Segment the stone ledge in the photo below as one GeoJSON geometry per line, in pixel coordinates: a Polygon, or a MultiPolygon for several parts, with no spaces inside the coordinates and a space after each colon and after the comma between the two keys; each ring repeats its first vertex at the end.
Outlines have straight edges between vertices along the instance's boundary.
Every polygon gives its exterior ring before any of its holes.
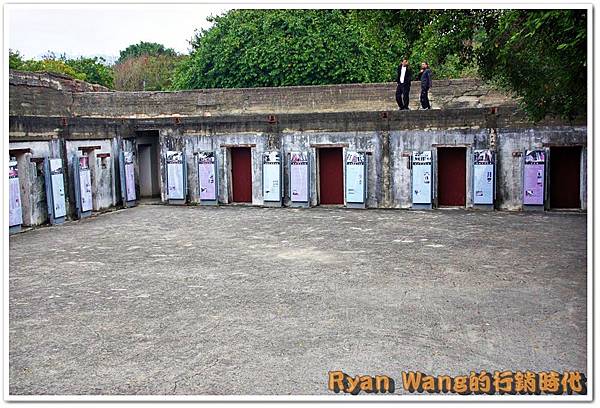
{"type": "Polygon", "coordinates": [[[24,86],[49,88],[66,92],[110,92],[109,88],[96,84],[89,83],[81,80],[72,78],[67,75],[51,72],[31,72],[12,70],[9,71],[9,84],[12,86],[24,86]]]}
{"type": "Polygon", "coordinates": [[[486,108],[478,108],[396,112],[389,112],[386,117],[380,112],[359,111],[346,112],[295,113],[275,115],[275,123],[269,123],[268,116],[255,114],[208,117],[198,116],[189,117],[169,116],[150,118],[116,118],[68,117],[64,123],[63,117],[9,116],[9,141],[32,140],[40,137],[45,140],[54,136],[69,139],[89,138],[95,139],[133,136],[138,130],[173,129],[176,133],[187,134],[193,133],[205,135],[252,132],[277,133],[292,131],[378,131],[411,130],[473,129],[490,128],[526,128],[544,126],[586,126],[584,117],[570,123],[559,119],[551,119],[535,124],[528,120],[525,113],[516,108],[505,107],[497,109],[495,113],[486,108]]]}

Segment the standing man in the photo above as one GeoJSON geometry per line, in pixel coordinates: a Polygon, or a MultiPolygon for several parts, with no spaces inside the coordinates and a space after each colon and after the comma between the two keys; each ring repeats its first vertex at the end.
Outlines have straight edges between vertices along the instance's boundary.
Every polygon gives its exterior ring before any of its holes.
{"type": "Polygon", "coordinates": [[[421,82],[421,88],[420,101],[422,109],[431,109],[431,107],[428,96],[428,92],[432,85],[431,71],[427,62],[422,62],[420,71],[418,76],[421,82]]]}
{"type": "Polygon", "coordinates": [[[409,110],[409,100],[410,88],[412,77],[412,73],[408,65],[408,60],[404,58],[401,64],[398,68],[397,72],[397,76],[396,83],[397,81],[396,100],[400,110],[409,110]]]}

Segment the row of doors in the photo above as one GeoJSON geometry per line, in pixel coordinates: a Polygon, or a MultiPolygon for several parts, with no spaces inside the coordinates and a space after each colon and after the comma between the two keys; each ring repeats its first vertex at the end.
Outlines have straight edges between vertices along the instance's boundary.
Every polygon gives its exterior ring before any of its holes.
{"type": "MultiPolygon", "coordinates": [[[[550,202],[553,208],[580,208],[579,184],[581,147],[551,147],[550,176],[550,202]]],[[[438,162],[438,206],[465,206],[467,198],[467,153],[465,147],[437,148],[438,162]]],[[[331,147],[319,149],[319,204],[344,204],[344,168],[342,148],[331,147]]],[[[240,202],[252,202],[252,189],[250,148],[233,148],[231,152],[232,169],[233,201],[240,202]]]]}
{"type": "MultiPolygon", "coordinates": [[[[581,147],[576,146],[572,147],[551,147],[550,156],[550,207],[555,208],[580,208],[580,169],[581,147]]],[[[438,164],[438,206],[464,206],[466,202],[466,148],[455,147],[437,148],[438,164]]]]}
{"type": "MultiPolygon", "coordinates": [[[[343,180],[343,152],[342,148],[336,148],[332,147],[319,149],[319,181],[320,187],[319,202],[324,205],[344,203],[343,180]]],[[[248,147],[231,148],[232,197],[234,202],[252,202],[252,186],[251,149],[248,147]]]]}
{"type": "MultiPolygon", "coordinates": [[[[319,202],[323,205],[344,204],[343,179],[343,149],[334,147],[319,149],[319,202]]],[[[251,149],[248,147],[231,148],[232,197],[234,202],[252,202],[252,196],[251,149]]]]}
{"type": "MultiPolygon", "coordinates": [[[[553,208],[580,208],[580,163],[581,147],[551,147],[550,174],[550,203],[553,208]]],[[[438,181],[438,206],[466,206],[466,147],[441,147],[437,149],[438,181]]],[[[329,148],[320,148],[318,153],[319,179],[319,203],[325,205],[338,205],[344,203],[343,181],[343,150],[340,146],[329,148]]],[[[252,180],[251,147],[237,147],[231,149],[231,169],[232,197],[233,201],[243,203],[252,201],[252,180]]],[[[156,195],[159,187],[153,177],[140,174],[141,192],[143,196],[156,195]]],[[[146,154],[140,154],[140,173],[158,173],[158,169],[151,168],[150,148],[146,154]]],[[[159,146],[153,146],[156,150],[159,146]]]]}

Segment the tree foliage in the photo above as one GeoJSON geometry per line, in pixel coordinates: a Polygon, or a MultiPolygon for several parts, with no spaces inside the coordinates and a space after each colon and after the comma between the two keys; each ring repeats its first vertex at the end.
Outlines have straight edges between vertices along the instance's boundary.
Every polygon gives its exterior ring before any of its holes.
{"type": "Polygon", "coordinates": [[[170,56],[174,56],[177,54],[173,49],[165,47],[163,44],[151,42],[146,42],[142,41],[138,43],[130,45],[126,48],[120,51],[120,56],[117,63],[121,63],[130,58],[138,57],[144,55],[152,56],[165,55],[170,56]]]}
{"type": "Polygon", "coordinates": [[[111,88],[113,84],[112,71],[103,58],[94,57],[90,58],[81,57],[76,59],[68,59],[64,54],[58,57],[52,52],[47,53],[41,60],[36,60],[32,59],[28,60],[24,59],[18,51],[9,50],[9,68],[18,70],[36,72],[49,72],[67,75],[73,78],[97,84],[111,88]]]}
{"type": "Polygon", "coordinates": [[[393,29],[401,34],[404,41],[404,47],[394,56],[398,59],[406,56],[414,67],[425,61],[429,63],[434,73],[436,78],[452,78],[476,75],[477,69],[474,56],[474,50],[478,43],[476,37],[483,19],[488,11],[466,9],[456,10],[422,9],[418,10],[395,10],[387,11],[388,17],[388,23],[393,29]]]}
{"type": "Polygon", "coordinates": [[[177,89],[216,87],[243,87],[328,84],[337,83],[373,82],[392,79],[394,62],[390,64],[391,51],[378,45],[373,39],[375,35],[368,26],[359,22],[354,11],[338,10],[233,10],[224,15],[213,18],[214,25],[210,29],[197,32],[192,42],[193,51],[189,60],[178,69],[173,83],[177,89]]]}
{"type": "Polygon", "coordinates": [[[132,91],[159,91],[171,89],[171,75],[176,65],[186,58],[185,56],[155,55],[142,55],[135,57],[131,57],[120,63],[114,66],[115,90],[132,91]]]}
{"type": "Polygon", "coordinates": [[[399,9],[391,10],[248,10],[238,9],[208,19],[214,23],[210,29],[197,31],[192,39],[190,56],[178,56],[174,50],[157,43],[143,42],[131,45],[121,51],[117,64],[111,68],[101,58],[68,59],[51,54],[40,60],[25,60],[17,51],[9,51],[10,69],[57,72],[111,87],[114,79],[116,90],[154,90],[360,83],[392,81],[401,58],[407,57],[415,70],[422,61],[429,62],[435,79],[478,76],[516,95],[532,119],[537,120],[549,115],[557,115],[570,118],[586,111],[587,71],[587,10],[540,10],[399,9]]]}
{"type": "Polygon", "coordinates": [[[520,97],[524,108],[533,119],[538,120],[548,115],[555,115],[570,118],[586,112],[587,100],[587,21],[586,10],[510,10],[497,13],[496,18],[484,26],[485,36],[478,57],[480,71],[483,77],[496,83],[520,97]]]}
{"type": "Polygon", "coordinates": [[[84,80],[88,82],[105,86],[109,88],[113,88],[113,72],[112,68],[108,66],[104,58],[100,57],[82,57],[75,59],[69,59],[64,62],[77,72],[82,73],[86,76],[84,80]]]}
{"type": "Polygon", "coordinates": [[[428,59],[437,78],[475,75],[472,38],[477,29],[474,19],[481,20],[478,11],[469,10],[234,10],[210,20],[214,23],[210,29],[197,32],[191,43],[192,51],[190,60],[175,73],[174,84],[177,89],[213,87],[244,87],[369,82],[393,81],[397,66],[405,55],[414,67],[428,59]]]}
{"type": "Polygon", "coordinates": [[[211,19],[214,24],[210,29],[197,32],[191,43],[191,57],[177,68],[172,85],[177,89],[302,85],[391,81],[400,60],[406,56],[415,69],[423,61],[429,62],[435,79],[480,76],[514,93],[532,118],[539,119],[548,114],[570,117],[585,110],[587,81],[586,62],[587,31],[585,10],[420,10],[234,10],[211,19]]]}
{"type": "Polygon", "coordinates": [[[125,50],[120,51],[120,57],[114,67],[115,83],[115,89],[127,91],[159,91],[171,89],[172,79],[172,74],[176,65],[188,57],[178,55],[174,50],[158,43],[142,42],[128,46],[125,50]]]}

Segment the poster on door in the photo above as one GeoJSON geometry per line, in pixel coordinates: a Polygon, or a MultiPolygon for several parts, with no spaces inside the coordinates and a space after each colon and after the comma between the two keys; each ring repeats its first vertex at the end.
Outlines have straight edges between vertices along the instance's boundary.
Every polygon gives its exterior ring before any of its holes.
{"type": "Polygon", "coordinates": [[[525,205],[544,205],[544,189],[545,167],[545,151],[541,150],[526,150],[524,161],[524,175],[523,192],[524,196],[523,201],[525,205]]]}
{"type": "Polygon", "coordinates": [[[214,152],[198,152],[198,170],[199,178],[200,200],[210,200],[212,201],[217,200],[216,177],[216,162],[214,152]]]}
{"type": "Polygon", "coordinates": [[[89,165],[89,156],[79,157],[79,173],[81,204],[81,211],[83,212],[92,211],[92,196],[91,177],[91,173],[89,165]]]}
{"type": "Polygon", "coordinates": [[[431,204],[432,180],[432,156],[431,151],[422,151],[424,152],[413,151],[412,156],[412,200],[413,204],[431,204]]]}
{"type": "Polygon", "coordinates": [[[473,204],[493,204],[494,194],[495,161],[495,153],[490,150],[475,150],[473,154],[473,204]]]}
{"type": "Polygon", "coordinates": [[[124,152],[125,172],[126,196],[126,201],[136,201],[135,180],[135,174],[133,156],[133,152],[124,152]]]}
{"type": "Polygon", "coordinates": [[[264,201],[280,201],[281,197],[281,156],[279,151],[268,151],[263,153],[263,197],[264,201]]]}
{"type": "Polygon", "coordinates": [[[346,152],[346,201],[349,203],[363,203],[365,198],[365,177],[366,173],[365,168],[365,158],[366,156],[364,152],[346,152]]]}
{"type": "Polygon", "coordinates": [[[183,158],[183,152],[173,151],[167,151],[166,161],[167,165],[167,176],[168,198],[171,199],[185,199],[184,184],[184,174],[183,167],[184,163],[183,158]]]}
{"type": "Polygon", "coordinates": [[[22,223],[22,208],[20,194],[20,187],[19,182],[17,162],[15,161],[9,161],[9,175],[8,173],[9,181],[9,227],[23,224],[22,223]]]}
{"type": "Polygon", "coordinates": [[[309,165],[307,152],[290,152],[290,199],[294,202],[308,202],[308,189],[309,165]]]}
{"type": "Polygon", "coordinates": [[[59,159],[50,159],[50,169],[52,193],[52,197],[54,206],[54,218],[58,218],[66,216],[65,192],[63,174],[63,166],[62,159],[58,158],[59,159]]]}

